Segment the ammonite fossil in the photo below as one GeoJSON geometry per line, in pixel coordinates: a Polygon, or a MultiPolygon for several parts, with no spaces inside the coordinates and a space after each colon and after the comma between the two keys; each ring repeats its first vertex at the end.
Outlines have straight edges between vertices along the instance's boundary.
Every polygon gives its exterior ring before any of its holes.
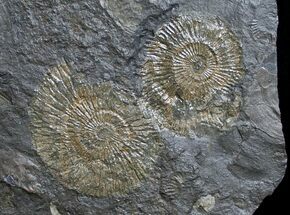
{"type": "Polygon", "coordinates": [[[161,181],[160,193],[165,196],[172,200],[176,199],[178,195],[182,189],[184,185],[184,178],[180,175],[175,175],[177,176],[172,176],[168,178],[166,178],[162,180],[161,181]]]}
{"type": "Polygon", "coordinates": [[[138,184],[153,168],[160,143],[158,137],[148,119],[144,117],[130,94],[108,83],[103,83],[99,85],[93,85],[83,81],[78,83],[72,74],[67,64],[62,64],[50,70],[44,79],[31,105],[31,126],[33,143],[40,156],[60,182],[69,188],[74,189],[84,194],[96,196],[104,196],[121,193],[138,184]]]}
{"type": "Polygon", "coordinates": [[[142,70],[143,78],[144,94],[145,100],[153,110],[157,112],[160,116],[162,124],[182,134],[186,134],[190,128],[194,127],[199,124],[204,124],[221,128],[225,128],[230,121],[237,115],[239,109],[240,97],[233,87],[240,80],[244,73],[242,62],[242,50],[237,38],[219,19],[193,19],[186,17],[177,17],[161,27],[157,32],[146,48],[146,62],[142,70]]]}

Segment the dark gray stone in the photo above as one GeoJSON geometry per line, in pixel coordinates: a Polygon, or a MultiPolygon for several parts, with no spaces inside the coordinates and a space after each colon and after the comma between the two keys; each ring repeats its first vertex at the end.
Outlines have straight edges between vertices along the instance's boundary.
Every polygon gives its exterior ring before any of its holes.
{"type": "Polygon", "coordinates": [[[252,214],[264,197],[270,194],[279,183],[284,173],[286,162],[277,93],[276,40],[277,16],[275,0],[209,0],[205,1],[191,0],[86,0],[82,1],[70,0],[8,0],[0,0],[0,214],[171,214],[211,214],[215,215],[252,214]],[[100,198],[88,196],[66,188],[53,176],[32,145],[29,110],[31,102],[48,69],[55,65],[63,59],[74,64],[75,72],[93,84],[109,81],[122,86],[140,98],[142,87],[140,71],[144,61],[144,48],[147,41],[151,39],[155,31],[174,16],[181,15],[196,16],[200,14],[220,17],[235,34],[241,42],[246,73],[244,80],[236,87],[241,90],[243,101],[238,119],[228,131],[222,131],[206,127],[200,129],[198,136],[184,137],[176,134],[167,129],[159,129],[164,145],[154,173],[137,188],[125,194],[100,198]]]}

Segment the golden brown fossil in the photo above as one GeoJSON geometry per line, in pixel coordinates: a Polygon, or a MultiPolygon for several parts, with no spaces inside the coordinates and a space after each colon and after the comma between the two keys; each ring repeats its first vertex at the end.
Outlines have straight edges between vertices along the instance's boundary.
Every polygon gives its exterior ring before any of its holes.
{"type": "Polygon", "coordinates": [[[84,194],[96,196],[106,196],[123,192],[137,185],[152,170],[160,145],[158,137],[149,120],[144,117],[136,104],[132,95],[109,83],[94,85],[87,83],[77,83],[68,65],[64,63],[51,69],[45,77],[32,103],[30,112],[31,118],[32,139],[38,153],[54,175],[58,178],[61,183],[68,187],[84,194]]]}
{"type": "Polygon", "coordinates": [[[186,17],[178,17],[173,19],[168,23],[163,25],[157,32],[146,48],[146,61],[144,64],[142,72],[143,82],[143,93],[147,107],[157,114],[162,126],[172,129],[178,133],[183,134],[187,134],[190,129],[199,125],[204,125],[213,126],[222,129],[227,127],[237,115],[239,111],[240,101],[240,94],[235,86],[240,80],[244,74],[242,59],[242,50],[239,41],[232,31],[227,28],[223,22],[218,19],[194,19],[186,17]]]}

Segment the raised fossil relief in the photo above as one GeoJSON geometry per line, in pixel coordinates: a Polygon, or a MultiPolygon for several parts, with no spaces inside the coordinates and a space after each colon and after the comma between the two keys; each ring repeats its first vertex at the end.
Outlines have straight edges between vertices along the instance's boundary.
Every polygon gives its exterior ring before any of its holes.
{"type": "Polygon", "coordinates": [[[177,175],[162,179],[161,182],[160,193],[165,196],[171,200],[172,200],[176,199],[183,188],[184,184],[184,178],[180,175],[177,175]]]}
{"type": "Polygon", "coordinates": [[[38,153],[54,175],[58,178],[60,182],[69,188],[84,194],[101,197],[124,192],[137,185],[152,170],[160,145],[159,139],[149,120],[144,117],[135,102],[133,96],[111,84],[105,83],[94,85],[84,81],[78,82],[66,62],[51,69],[45,77],[32,103],[30,112],[31,118],[32,139],[38,153]]]}
{"type": "Polygon", "coordinates": [[[146,47],[146,61],[144,64],[142,72],[143,84],[143,92],[146,109],[150,108],[161,125],[183,135],[188,134],[189,130],[199,125],[206,125],[224,129],[230,125],[238,115],[241,101],[240,91],[234,86],[240,81],[244,74],[242,59],[242,50],[239,42],[235,35],[227,28],[223,22],[218,19],[194,19],[186,17],[178,17],[165,24],[156,32],[155,36],[146,47]]]}

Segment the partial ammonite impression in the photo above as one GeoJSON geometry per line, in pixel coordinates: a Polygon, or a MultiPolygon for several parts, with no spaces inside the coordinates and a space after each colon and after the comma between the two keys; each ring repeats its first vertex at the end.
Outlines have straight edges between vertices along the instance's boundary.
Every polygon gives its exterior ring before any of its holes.
{"type": "Polygon", "coordinates": [[[42,159],[50,168],[53,174],[57,176],[62,183],[68,187],[84,194],[96,196],[105,196],[125,191],[137,185],[149,172],[152,168],[160,146],[158,137],[148,119],[144,117],[135,103],[133,97],[123,90],[118,89],[110,84],[104,83],[96,86],[86,83],[78,83],[66,63],[50,70],[46,76],[31,106],[31,122],[33,143],[42,159]]]}
{"type": "Polygon", "coordinates": [[[242,52],[241,47],[235,35],[218,19],[210,19],[196,20],[185,17],[178,17],[161,27],[156,33],[156,35],[146,48],[146,62],[143,68],[143,81],[145,101],[149,103],[149,107],[158,112],[162,124],[180,133],[184,134],[188,133],[188,130],[200,124],[204,124],[221,128],[225,128],[237,115],[239,111],[240,97],[233,87],[242,77],[244,73],[242,59],[242,52]]]}

